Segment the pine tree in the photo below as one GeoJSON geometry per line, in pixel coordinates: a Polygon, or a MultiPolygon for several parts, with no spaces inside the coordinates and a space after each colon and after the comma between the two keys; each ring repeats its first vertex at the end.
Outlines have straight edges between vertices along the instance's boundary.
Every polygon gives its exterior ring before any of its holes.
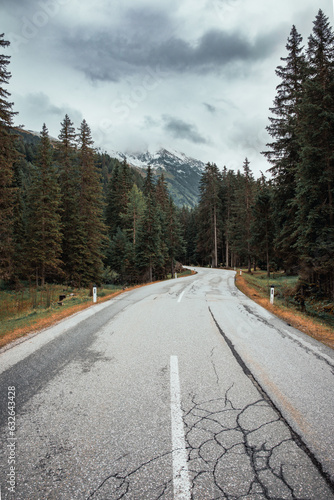
{"type": "Polygon", "coordinates": [[[129,235],[131,239],[134,248],[136,245],[137,235],[141,224],[145,208],[145,199],[142,193],[135,184],[134,184],[129,194],[128,201],[125,210],[123,214],[121,214],[122,226],[129,235]]]}
{"type": "Polygon", "coordinates": [[[52,279],[61,275],[61,244],[62,240],[60,210],[60,192],[56,170],[52,161],[52,146],[51,146],[46,125],[44,123],[41,135],[41,142],[39,148],[38,161],[33,173],[32,182],[28,195],[28,212],[27,233],[26,258],[29,263],[31,271],[36,279],[37,286],[40,278],[42,287],[48,278],[52,279]]]}
{"type": "Polygon", "coordinates": [[[135,272],[133,266],[134,257],[132,245],[124,231],[123,232],[119,226],[117,230],[108,247],[107,254],[107,263],[109,267],[119,275],[120,282],[124,283],[127,281],[133,282],[135,278],[135,272]]]}
{"type": "Polygon", "coordinates": [[[267,275],[269,278],[270,274],[270,260],[273,255],[273,245],[274,229],[272,217],[272,190],[270,182],[267,182],[265,176],[262,174],[260,179],[256,182],[256,190],[252,210],[253,215],[251,227],[251,245],[256,256],[266,263],[267,275]]]}
{"type": "Polygon", "coordinates": [[[167,277],[170,260],[169,253],[169,231],[168,222],[169,200],[169,195],[166,181],[163,173],[162,172],[156,183],[155,188],[155,197],[157,205],[159,221],[161,230],[161,244],[162,264],[160,269],[158,273],[162,279],[167,277]]]}
{"type": "Polygon", "coordinates": [[[213,267],[218,267],[218,246],[222,221],[221,216],[221,175],[216,164],[208,163],[205,168],[200,181],[199,219],[199,228],[197,249],[204,262],[210,260],[213,267]]]}
{"type": "Polygon", "coordinates": [[[276,231],[275,246],[286,269],[291,270],[295,267],[298,261],[295,245],[296,241],[295,232],[295,215],[296,211],[295,202],[297,175],[297,168],[300,161],[300,153],[301,149],[298,135],[299,121],[298,107],[301,101],[303,93],[303,86],[306,76],[306,63],[302,45],[302,38],[297,31],[293,25],[286,46],[288,52],[287,56],[280,59],[286,64],[277,67],[276,74],[281,80],[280,84],[276,87],[277,93],[274,101],[274,105],[270,110],[273,116],[269,117],[270,125],[266,128],[275,142],[266,145],[271,149],[263,153],[273,166],[270,170],[274,177],[275,187],[273,203],[275,211],[276,231]]]}
{"type": "Polygon", "coordinates": [[[125,212],[129,197],[129,194],[133,184],[133,176],[125,158],[121,164],[117,163],[113,169],[111,179],[108,188],[106,212],[106,222],[110,238],[112,238],[117,232],[118,227],[123,229],[122,222],[122,216],[125,212]]]}
{"type": "MultiPolygon", "coordinates": [[[[10,279],[13,273],[13,215],[15,195],[15,188],[13,185],[13,165],[16,158],[14,143],[15,138],[12,132],[12,124],[14,113],[12,109],[13,103],[8,101],[10,94],[3,86],[8,84],[11,74],[6,68],[10,61],[10,56],[0,54],[0,277],[6,280],[10,279]]],[[[4,40],[4,34],[0,34],[0,50],[9,47],[9,42],[4,40]]]]}
{"type": "Polygon", "coordinates": [[[245,222],[244,220],[247,249],[248,272],[251,273],[251,255],[252,257],[251,248],[251,235],[252,213],[252,206],[254,195],[253,188],[254,184],[254,180],[250,168],[250,161],[246,158],[243,165],[245,181],[244,201],[245,203],[245,222]]]}
{"type": "Polygon", "coordinates": [[[137,262],[138,268],[145,272],[147,274],[149,282],[153,280],[153,275],[154,271],[163,265],[164,261],[161,249],[161,229],[159,216],[155,194],[155,188],[152,171],[150,166],[148,166],[147,174],[145,180],[144,187],[144,191],[146,202],[141,229],[138,235],[138,243],[136,251],[137,262]]]}
{"type": "Polygon", "coordinates": [[[182,232],[180,220],[178,212],[176,207],[171,196],[169,196],[168,204],[166,214],[167,242],[169,260],[172,277],[174,276],[174,266],[177,255],[182,253],[185,243],[182,237],[182,232]]]}
{"type": "Polygon", "coordinates": [[[111,178],[108,187],[108,191],[106,203],[105,218],[109,236],[111,239],[116,233],[118,227],[121,227],[121,220],[120,215],[122,207],[120,192],[120,165],[118,161],[113,168],[111,178]]]}
{"type": "Polygon", "coordinates": [[[297,247],[301,256],[303,271],[309,281],[317,282],[319,287],[326,293],[334,297],[334,216],[333,207],[334,185],[334,34],[327,18],[320,9],[314,23],[313,31],[309,38],[307,53],[307,57],[309,72],[304,87],[303,97],[298,109],[300,118],[299,131],[299,139],[301,146],[300,162],[298,166],[298,179],[296,193],[297,209],[297,247]]]}
{"type": "Polygon", "coordinates": [[[105,239],[105,226],[103,220],[103,211],[104,207],[103,200],[102,185],[100,181],[100,176],[94,162],[94,156],[93,141],[91,136],[91,132],[86,120],[83,120],[79,129],[78,144],[79,152],[80,185],[79,208],[79,223],[82,228],[82,239],[84,246],[80,251],[82,258],[82,266],[80,280],[80,284],[100,283],[103,267],[102,258],[102,246],[105,239]]]}
{"type": "Polygon", "coordinates": [[[27,238],[27,196],[30,177],[27,173],[27,169],[30,173],[33,169],[32,165],[27,162],[24,157],[20,155],[19,159],[14,164],[14,184],[16,188],[13,216],[14,223],[13,234],[13,254],[14,270],[13,277],[16,282],[18,282],[20,278],[25,278],[29,267],[24,256],[27,238]]]}
{"type": "Polygon", "coordinates": [[[198,229],[197,226],[197,206],[193,209],[183,206],[180,213],[180,218],[181,232],[182,240],[184,243],[180,249],[177,254],[177,259],[187,265],[190,265],[197,262],[196,250],[198,229]]]}
{"type": "MultiPolygon", "coordinates": [[[[141,230],[146,204],[144,195],[138,188],[136,184],[134,184],[129,194],[128,202],[125,208],[125,212],[121,214],[121,219],[123,231],[119,229],[116,234],[119,241],[119,231],[126,235],[127,239],[125,258],[126,258],[126,265],[124,269],[122,269],[122,273],[127,275],[126,277],[127,281],[138,281],[139,277],[136,265],[136,252],[138,241],[138,236],[141,230]]],[[[115,247],[114,241],[115,235],[111,242],[108,252],[108,259],[113,255],[115,247]]],[[[114,270],[114,258],[112,256],[110,263],[110,264],[114,270]]]]}
{"type": "Polygon", "coordinates": [[[223,209],[224,231],[225,253],[225,265],[227,268],[233,265],[232,262],[233,261],[231,253],[231,241],[232,237],[231,233],[232,215],[232,209],[235,202],[234,196],[235,192],[235,173],[231,170],[227,171],[226,167],[224,167],[222,178],[222,197],[223,209]]]}
{"type": "Polygon", "coordinates": [[[63,234],[62,257],[63,266],[67,282],[74,284],[80,283],[80,276],[83,265],[85,251],[84,230],[82,218],[80,216],[80,175],[78,159],[76,149],[76,135],[74,126],[67,113],[61,124],[61,128],[59,136],[58,152],[58,161],[60,173],[60,183],[62,198],[61,208],[63,234]]]}
{"type": "Polygon", "coordinates": [[[249,166],[250,163],[246,157],[243,166],[244,173],[242,175],[239,170],[235,176],[234,189],[234,197],[231,209],[231,216],[229,232],[230,236],[230,242],[231,250],[234,256],[233,261],[233,265],[246,263],[248,268],[248,272],[251,272],[251,265],[253,253],[251,246],[252,207],[254,195],[254,179],[249,166]]]}

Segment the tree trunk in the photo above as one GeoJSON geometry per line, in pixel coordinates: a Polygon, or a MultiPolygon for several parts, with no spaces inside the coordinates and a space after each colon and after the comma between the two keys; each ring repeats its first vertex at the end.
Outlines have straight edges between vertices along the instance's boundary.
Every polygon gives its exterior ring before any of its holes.
{"type": "Polygon", "coordinates": [[[216,211],[216,207],[214,207],[214,267],[218,267],[218,260],[217,243],[217,222],[216,211]]]}
{"type": "Polygon", "coordinates": [[[329,208],[329,218],[330,226],[333,226],[333,206],[332,193],[331,184],[329,180],[328,185],[328,190],[329,208]]]}
{"type": "Polygon", "coordinates": [[[149,281],[152,282],[153,280],[152,265],[151,260],[150,258],[149,271],[149,281]]]}

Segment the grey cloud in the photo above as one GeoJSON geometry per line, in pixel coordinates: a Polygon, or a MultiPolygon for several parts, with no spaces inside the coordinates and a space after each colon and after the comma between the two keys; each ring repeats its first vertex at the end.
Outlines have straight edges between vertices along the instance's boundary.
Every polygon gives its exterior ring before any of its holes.
{"type": "Polygon", "coordinates": [[[203,103],[203,104],[210,113],[215,113],[216,111],[216,107],[213,106],[207,103],[203,103]]]}
{"type": "MultiPolygon", "coordinates": [[[[279,40],[280,44],[285,37],[281,29],[277,32],[259,36],[252,42],[240,33],[229,33],[219,30],[211,30],[206,33],[193,45],[179,37],[171,37],[167,39],[163,39],[153,31],[148,30],[144,33],[140,30],[129,28],[122,33],[92,33],[88,36],[77,31],[73,36],[64,38],[62,42],[61,53],[67,53],[69,61],[93,80],[110,81],[117,81],[126,76],[140,72],[142,68],[159,66],[165,71],[181,73],[185,72],[206,73],[216,72],[228,65],[238,62],[251,63],[269,56],[279,40]]],[[[151,18],[146,19],[149,26],[151,18]]]]}
{"type": "Polygon", "coordinates": [[[55,115],[59,115],[63,113],[63,109],[52,104],[48,96],[42,92],[37,93],[31,93],[26,96],[26,101],[30,107],[38,112],[42,111],[44,113],[55,115]]]}
{"type": "Polygon", "coordinates": [[[140,8],[132,8],[126,12],[122,21],[123,30],[128,33],[135,33],[137,39],[146,40],[147,38],[151,39],[153,38],[157,40],[169,35],[175,28],[169,14],[159,9],[151,9],[142,7],[140,8]]]}
{"type": "MultiPolygon", "coordinates": [[[[40,123],[40,129],[47,116],[51,122],[55,121],[59,121],[59,129],[60,127],[60,123],[66,114],[68,114],[73,122],[78,126],[82,120],[82,116],[80,112],[70,107],[62,106],[60,107],[53,104],[48,96],[42,92],[30,93],[23,97],[21,96],[16,98],[15,102],[20,110],[19,116],[34,116],[34,121],[40,123]]],[[[47,127],[48,123],[46,123],[47,127]]]]}
{"type": "Polygon", "coordinates": [[[197,130],[195,126],[180,119],[166,115],[163,115],[163,121],[165,122],[164,129],[167,132],[174,138],[179,139],[185,139],[194,143],[198,143],[203,144],[207,143],[207,140],[197,132],[197,130]]]}

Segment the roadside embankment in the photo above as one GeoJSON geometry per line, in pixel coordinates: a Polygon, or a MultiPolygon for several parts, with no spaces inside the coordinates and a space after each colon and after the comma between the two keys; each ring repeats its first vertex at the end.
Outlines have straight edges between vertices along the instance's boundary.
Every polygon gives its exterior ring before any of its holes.
{"type": "MultiPolygon", "coordinates": [[[[290,303],[285,303],[280,300],[275,300],[273,305],[270,301],[268,286],[264,283],[262,287],[258,279],[254,278],[254,274],[250,275],[245,270],[240,276],[239,271],[236,275],[236,285],[238,289],[257,303],[266,309],[285,321],[290,325],[298,329],[317,340],[334,349],[334,328],[322,320],[298,310],[298,305],[295,306],[290,303]]],[[[275,283],[275,279],[269,281],[275,283]]],[[[261,273],[258,273],[258,278],[261,273]]]]}

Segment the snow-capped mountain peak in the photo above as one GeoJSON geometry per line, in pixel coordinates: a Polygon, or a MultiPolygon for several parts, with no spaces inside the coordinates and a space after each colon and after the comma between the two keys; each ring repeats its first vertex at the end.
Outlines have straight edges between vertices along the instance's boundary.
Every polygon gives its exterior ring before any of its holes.
{"type": "Polygon", "coordinates": [[[131,166],[141,170],[146,169],[149,164],[157,176],[162,172],[164,172],[169,191],[178,205],[194,206],[198,202],[199,190],[199,181],[205,166],[203,162],[186,156],[185,154],[177,151],[169,151],[164,148],[162,148],[153,153],[148,152],[132,153],[110,153],[116,158],[122,161],[126,158],[127,163],[131,166]]]}

